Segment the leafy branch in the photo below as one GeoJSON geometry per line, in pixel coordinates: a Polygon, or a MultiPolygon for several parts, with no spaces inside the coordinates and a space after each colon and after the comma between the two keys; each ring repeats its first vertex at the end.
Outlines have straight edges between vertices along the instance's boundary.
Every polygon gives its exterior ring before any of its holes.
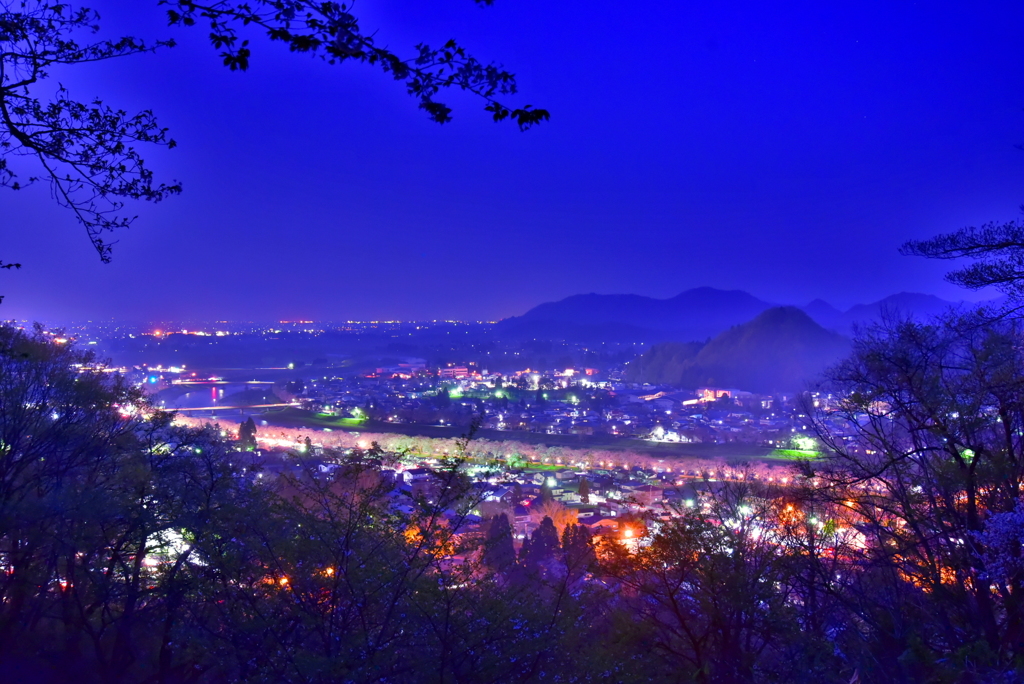
{"type": "MultiPolygon", "coordinates": [[[[513,120],[522,131],[550,118],[549,111],[528,105],[513,109],[498,99],[518,93],[515,76],[501,66],[482,63],[452,39],[438,49],[422,43],[415,46],[416,54],[405,58],[376,43],[374,36],[363,31],[350,3],[320,2],[313,0],[256,0],[240,3],[229,0],[203,3],[192,0],[160,0],[160,4],[172,7],[167,12],[170,25],[191,27],[201,20],[209,23],[211,46],[221,51],[223,64],[232,70],[247,70],[251,56],[250,42],[240,37],[238,28],[252,25],[262,30],[270,41],[284,42],[292,52],[311,54],[330,64],[353,61],[375,66],[404,84],[408,93],[419,100],[419,105],[434,122],[445,123],[451,120],[452,109],[436,98],[442,89],[457,88],[482,98],[494,121],[513,120]]],[[[494,0],[475,0],[480,5],[490,5],[494,0]]]]}
{"type": "Polygon", "coordinates": [[[106,235],[116,229],[129,227],[134,218],[121,215],[125,199],[157,201],[181,192],[181,185],[157,183],[135,145],[142,142],[171,148],[176,145],[149,110],[132,115],[106,106],[99,98],[87,103],[76,101],[62,84],[47,103],[31,94],[34,86],[49,77],[52,66],[80,64],[143,53],[174,45],[171,40],[149,44],[132,37],[81,43],[73,37],[81,33],[97,33],[98,14],[87,9],[73,9],[63,3],[40,0],[0,1],[0,186],[18,190],[40,181],[48,181],[54,200],[74,213],[103,262],[109,262],[112,245],[106,235]],[[34,158],[41,170],[22,178],[10,162],[20,157],[34,158]]]}
{"type": "Polygon", "coordinates": [[[945,275],[948,281],[969,289],[980,289],[987,286],[994,286],[1012,298],[1018,300],[1024,297],[1024,222],[1018,220],[1001,223],[988,223],[978,227],[967,227],[952,233],[940,235],[930,239],[906,242],[900,249],[901,254],[946,260],[957,259],[968,259],[974,262],[945,275]]]}
{"type": "MultiPolygon", "coordinates": [[[[135,219],[122,214],[127,199],[156,202],[181,192],[180,182],[158,183],[136,147],[142,144],[174,148],[176,144],[149,109],[135,114],[107,106],[99,98],[86,103],[75,100],[62,84],[50,100],[39,99],[33,92],[55,66],[75,65],[140,54],[175,45],[171,40],[148,43],[132,36],[111,40],[80,40],[78,36],[98,33],[99,15],[88,8],[74,8],[58,0],[0,0],[0,186],[15,190],[46,181],[56,202],[73,213],[104,263],[111,259],[110,232],[130,226],[135,219]],[[14,163],[22,159],[34,161],[38,170],[26,173],[14,163]]],[[[270,41],[284,42],[292,52],[311,54],[333,65],[351,60],[375,66],[402,83],[432,120],[442,124],[452,119],[452,109],[436,98],[442,89],[457,88],[481,98],[494,121],[512,120],[523,130],[550,118],[548,111],[530,106],[512,108],[503,99],[518,92],[514,75],[499,66],[482,63],[452,39],[438,49],[420,43],[411,57],[403,58],[376,43],[373,35],[363,32],[349,4],[308,0],[217,0],[209,3],[190,0],[157,0],[166,10],[170,26],[192,27],[201,20],[209,23],[211,44],[222,53],[223,64],[232,70],[246,71],[252,53],[248,41],[240,38],[239,30],[250,25],[261,29],[270,41]]],[[[490,5],[494,0],[473,0],[479,5],[490,5]]]]}

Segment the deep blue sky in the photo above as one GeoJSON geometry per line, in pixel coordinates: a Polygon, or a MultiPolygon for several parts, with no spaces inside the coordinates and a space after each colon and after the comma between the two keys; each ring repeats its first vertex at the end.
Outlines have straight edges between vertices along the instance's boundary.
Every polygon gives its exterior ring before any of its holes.
{"type": "Polygon", "coordinates": [[[842,307],[902,291],[930,292],[952,299],[965,294],[941,281],[947,265],[900,257],[895,250],[904,241],[983,222],[1016,218],[1024,195],[1024,131],[1024,2],[981,3],[646,3],[501,0],[485,10],[466,0],[431,2],[359,0],[362,24],[394,49],[456,37],[480,58],[503,63],[518,75],[522,103],[545,106],[552,121],[526,133],[491,122],[476,101],[451,93],[456,119],[443,127],[428,121],[397,82],[358,64],[331,67],[258,40],[249,73],[229,73],[204,39],[205,31],[168,29],[154,0],[94,0],[111,33],[176,38],[177,49],[60,72],[57,78],[83,99],[98,95],[125,109],[153,108],[180,145],[173,151],[153,150],[147,158],[160,174],[184,182],[185,194],[160,205],[130,207],[141,216],[116,247],[112,265],[101,264],[71,215],[53,205],[44,186],[17,193],[0,191],[1,258],[26,264],[20,272],[0,272],[0,316],[45,319],[239,319],[498,318],[519,313],[538,303],[582,292],[630,292],[666,298],[695,285],[742,289],[779,303],[803,303],[818,296],[842,307]]]}

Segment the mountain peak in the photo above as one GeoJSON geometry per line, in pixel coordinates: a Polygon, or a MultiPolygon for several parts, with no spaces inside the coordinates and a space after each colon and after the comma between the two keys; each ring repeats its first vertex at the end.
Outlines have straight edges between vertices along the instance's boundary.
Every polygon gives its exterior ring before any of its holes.
{"type": "Polygon", "coordinates": [[[694,354],[678,345],[655,345],[642,356],[640,362],[631,364],[628,371],[630,379],[680,385],[693,388],[703,385],[731,387],[762,393],[797,390],[816,379],[821,372],[848,352],[849,340],[826,330],[798,307],[782,306],[767,309],[748,322],[735,326],[715,337],[694,354]]]}
{"type": "Polygon", "coordinates": [[[708,338],[729,327],[750,319],[771,306],[746,292],[738,290],[720,290],[708,286],[685,291],[667,300],[631,294],[605,295],[593,293],[568,297],[559,301],[545,303],[532,308],[521,316],[507,319],[501,323],[507,332],[514,334],[517,327],[528,328],[532,334],[543,334],[539,326],[544,323],[559,335],[577,336],[570,328],[588,328],[592,331],[595,326],[617,326],[635,329],[643,340],[673,338],[687,340],[708,338]]]}
{"type": "Polygon", "coordinates": [[[767,309],[753,319],[750,323],[787,324],[806,325],[808,324],[818,326],[807,313],[795,306],[787,305],[773,307],[767,309]]]}

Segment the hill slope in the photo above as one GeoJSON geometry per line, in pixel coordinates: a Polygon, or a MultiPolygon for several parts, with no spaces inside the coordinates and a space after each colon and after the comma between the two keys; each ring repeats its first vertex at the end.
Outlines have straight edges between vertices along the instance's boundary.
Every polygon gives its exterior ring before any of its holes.
{"type": "Polygon", "coordinates": [[[849,340],[824,329],[797,307],[776,307],[765,311],[749,322],[733,327],[717,336],[689,358],[685,358],[685,345],[670,343],[654,346],[628,367],[627,378],[633,377],[640,381],[676,384],[691,388],[705,385],[736,388],[762,393],[802,389],[828,366],[841,358],[849,351],[849,340]]]}
{"type": "Polygon", "coordinates": [[[624,376],[626,381],[632,383],[677,384],[702,348],[703,344],[695,342],[682,343],[678,342],[664,342],[653,346],[626,367],[624,376]]]}

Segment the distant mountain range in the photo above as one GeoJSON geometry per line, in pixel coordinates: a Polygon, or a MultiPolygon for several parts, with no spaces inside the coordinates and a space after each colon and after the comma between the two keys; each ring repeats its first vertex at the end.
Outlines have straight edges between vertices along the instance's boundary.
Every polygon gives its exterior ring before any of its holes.
{"type": "Polygon", "coordinates": [[[899,293],[870,304],[858,304],[843,312],[818,298],[801,309],[823,327],[845,333],[852,332],[854,326],[866,324],[878,320],[885,314],[907,315],[916,318],[926,318],[940,314],[952,307],[962,304],[961,302],[950,302],[932,295],[917,293],[899,293]]]}
{"type": "Polygon", "coordinates": [[[818,377],[825,368],[839,360],[850,351],[849,338],[823,328],[798,307],[776,307],[765,310],[749,321],[720,333],[706,344],[669,342],[654,345],[627,366],[626,381],[677,385],[693,389],[700,386],[730,387],[761,393],[785,392],[802,389],[818,377]]]}
{"type": "MultiPolygon", "coordinates": [[[[499,327],[504,336],[558,338],[583,341],[641,341],[645,342],[706,340],[777,306],[743,291],[703,287],[686,291],[672,298],[659,299],[638,295],[616,295],[582,294],[536,306],[522,315],[500,321],[499,327]]],[[[941,312],[956,304],[931,295],[915,293],[899,293],[873,303],[856,305],[844,312],[819,299],[799,308],[824,329],[850,335],[854,326],[871,322],[885,312],[916,317],[927,317],[941,312]]]]}

